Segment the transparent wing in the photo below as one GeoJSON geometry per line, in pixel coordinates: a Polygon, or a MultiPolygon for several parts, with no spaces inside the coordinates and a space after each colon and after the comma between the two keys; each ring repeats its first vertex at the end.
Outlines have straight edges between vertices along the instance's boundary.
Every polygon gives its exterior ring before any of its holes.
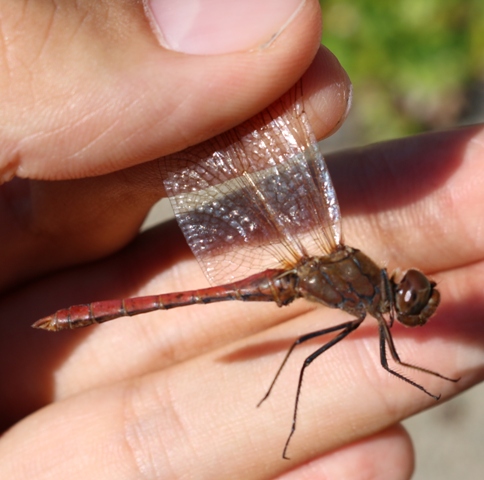
{"type": "Polygon", "coordinates": [[[306,118],[299,86],[263,112],[233,129],[197,146],[166,158],[163,172],[165,188],[170,198],[175,215],[188,243],[210,281],[214,284],[237,280],[270,268],[291,268],[301,257],[325,255],[337,248],[341,241],[340,213],[336,195],[325,163],[306,118]]]}

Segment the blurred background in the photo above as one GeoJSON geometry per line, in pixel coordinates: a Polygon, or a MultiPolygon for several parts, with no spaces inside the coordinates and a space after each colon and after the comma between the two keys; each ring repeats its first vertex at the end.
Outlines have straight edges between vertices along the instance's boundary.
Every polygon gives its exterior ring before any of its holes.
{"type": "MultiPolygon", "coordinates": [[[[484,0],[478,0],[324,0],[320,0],[323,13],[324,31],[322,41],[337,57],[350,76],[354,86],[353,107],[345,123],[337,133],[321,143],[323,151],[327,152],[428,131],[484,121],[484,0]]],[[[413,480],[435,479],[446,480],[461,478],[468,480],[484,478],[484,383],[470,391],[403,422],[413,438],[416,452],[416,469],[413,480]]],[[[151,211],[144,228],[172,215],[167,201],[163,201],[151,211]]]]}
{"type": "Polygon", "coordinates": [[[354,86],[354,101],[350,119],[346,126],[352,128],[351,144],[364,144],[461,124],[482,121],[484,109],[484,2],[479,0],[396,0],[389,2],[383,0],[320,0],[323,13],[324,31],[322,41],[336,56],[349,74],[354,86]]]}

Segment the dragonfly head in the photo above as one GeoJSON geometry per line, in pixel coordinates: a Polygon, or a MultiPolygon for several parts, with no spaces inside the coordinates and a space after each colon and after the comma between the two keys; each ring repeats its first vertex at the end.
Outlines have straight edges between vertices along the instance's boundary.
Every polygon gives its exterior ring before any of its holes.
{"type": "Polygon", "coordinates": [[[436,288],[436,283],[430,280],[421,272],[415,269],[412,269],[407,271],[401,280],[397,283],[393,282],[394,286],[394,292],[395,310],[398,321],[407,326],[423,326],[434,313],[440,302],[440,294],[436,288]]]}

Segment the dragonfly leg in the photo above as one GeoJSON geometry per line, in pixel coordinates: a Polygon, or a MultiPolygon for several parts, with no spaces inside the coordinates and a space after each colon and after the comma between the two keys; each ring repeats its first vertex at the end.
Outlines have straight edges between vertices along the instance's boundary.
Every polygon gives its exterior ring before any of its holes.
{"type": "Polygon", "coordinates": [[[291,430],[285,444],[282,457],[285,459],[289,459],[286,454],[290,441],[296,429],[296,421],[299,401],[305,369],[318,357],[330,348],[338,343],[350,333],[359,327],[365,317],[365,313],[358,319],[331,327],[306,334],[300,337],[292,344],[282,362],[267,392],[257,406],[258,407],[268,398],[281,372],[293,351],[297,346],[311,339],[331,333],[336,331],[340,331],[340,333],[306,358],[300,371],[297,389],[291,430]]]}
{"type": "Polygon", "coordinates": [[[461,378],[453,379],[445,376],[437,372],[421,367],[401,361],[396,349],[390,330],[383,317],[382,317],[377,319],[379,324],[380,348],[380,358],[382,367],[390,373],[419,389],[436,400],[440,400],[441,394],[437,395],[433,394],[427,390],[421,385],[390,368],[387,358],[386,351],[386,346],[387,344],[392,357],[396,364],[429,374],[452,382],[456,382],[461,378]]]}

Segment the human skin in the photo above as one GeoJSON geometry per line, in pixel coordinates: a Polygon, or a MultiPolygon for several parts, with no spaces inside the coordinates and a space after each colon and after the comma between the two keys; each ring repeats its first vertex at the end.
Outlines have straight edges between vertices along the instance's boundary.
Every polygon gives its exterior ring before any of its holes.
{"type": "MultiPolygon", "coordinates": [[[[22,18],[11,28],[45,40],[35,63],[26,61],[32,50],[24,34],[4,46],[4,58],[21,60],[2,70],[2,126],[2,173],[22,176],[2,186],[0,221],[1,266],[0,333],[1,405],[0,478],[316,478],[410,478],[413,464],[412,444],[399,421],[436,403],[433,399],[385,372],[379,364],[377,336],[372,319],[309,368],[302,392],[298,428],[288,451],[291,461],[281,460],[282,447],[289,431],[300,360],[316,348],[316,343],[300,347],[265,404],[256,409],[288,346],[298,335],[347,320],[347,314],[298,301],[289,307],[231,302],[216,305],[191,307],[120,320],[86,330],[53,334],[31,330],[29,324],[60,307],[86,301],[197,288],[208,285],[173,221],[139,235],[139,227],[151,205],[164,195],[156,159],[208,138],[243,121],[283,94],[311,66],[303,78],[306,111],[318,139],[335,130],[346,114],[349,81],[335,58],[318,44],[320,31],[316,2],[310,2],[267,50],[203,58],[169,52],[157,45],[142,15],[130,2],[110,2],[117,20],[100,28],[96,22],[109,2],[81,3],[94,9],[87,17],[68,10],[21,12],[12,2],[1,3],[2,18],[22,18]],[[115,34],[127,17],[133,30],[129,39],[115,34]],[[56,35],[65,42],[47,42],[56,35]]],[[[395,341],[402,358],[460,380],[457,384],[410,371],[408,375],[445,400],[483,379],[483,218],[484,132],[481,126],[409,138],[330,156],[328,163],[341,205],[346,244],[359,248],[388,269],[418,267],[436,279],[443,301],[437,313],[424,328],[393,327],[395,341]]]]}

